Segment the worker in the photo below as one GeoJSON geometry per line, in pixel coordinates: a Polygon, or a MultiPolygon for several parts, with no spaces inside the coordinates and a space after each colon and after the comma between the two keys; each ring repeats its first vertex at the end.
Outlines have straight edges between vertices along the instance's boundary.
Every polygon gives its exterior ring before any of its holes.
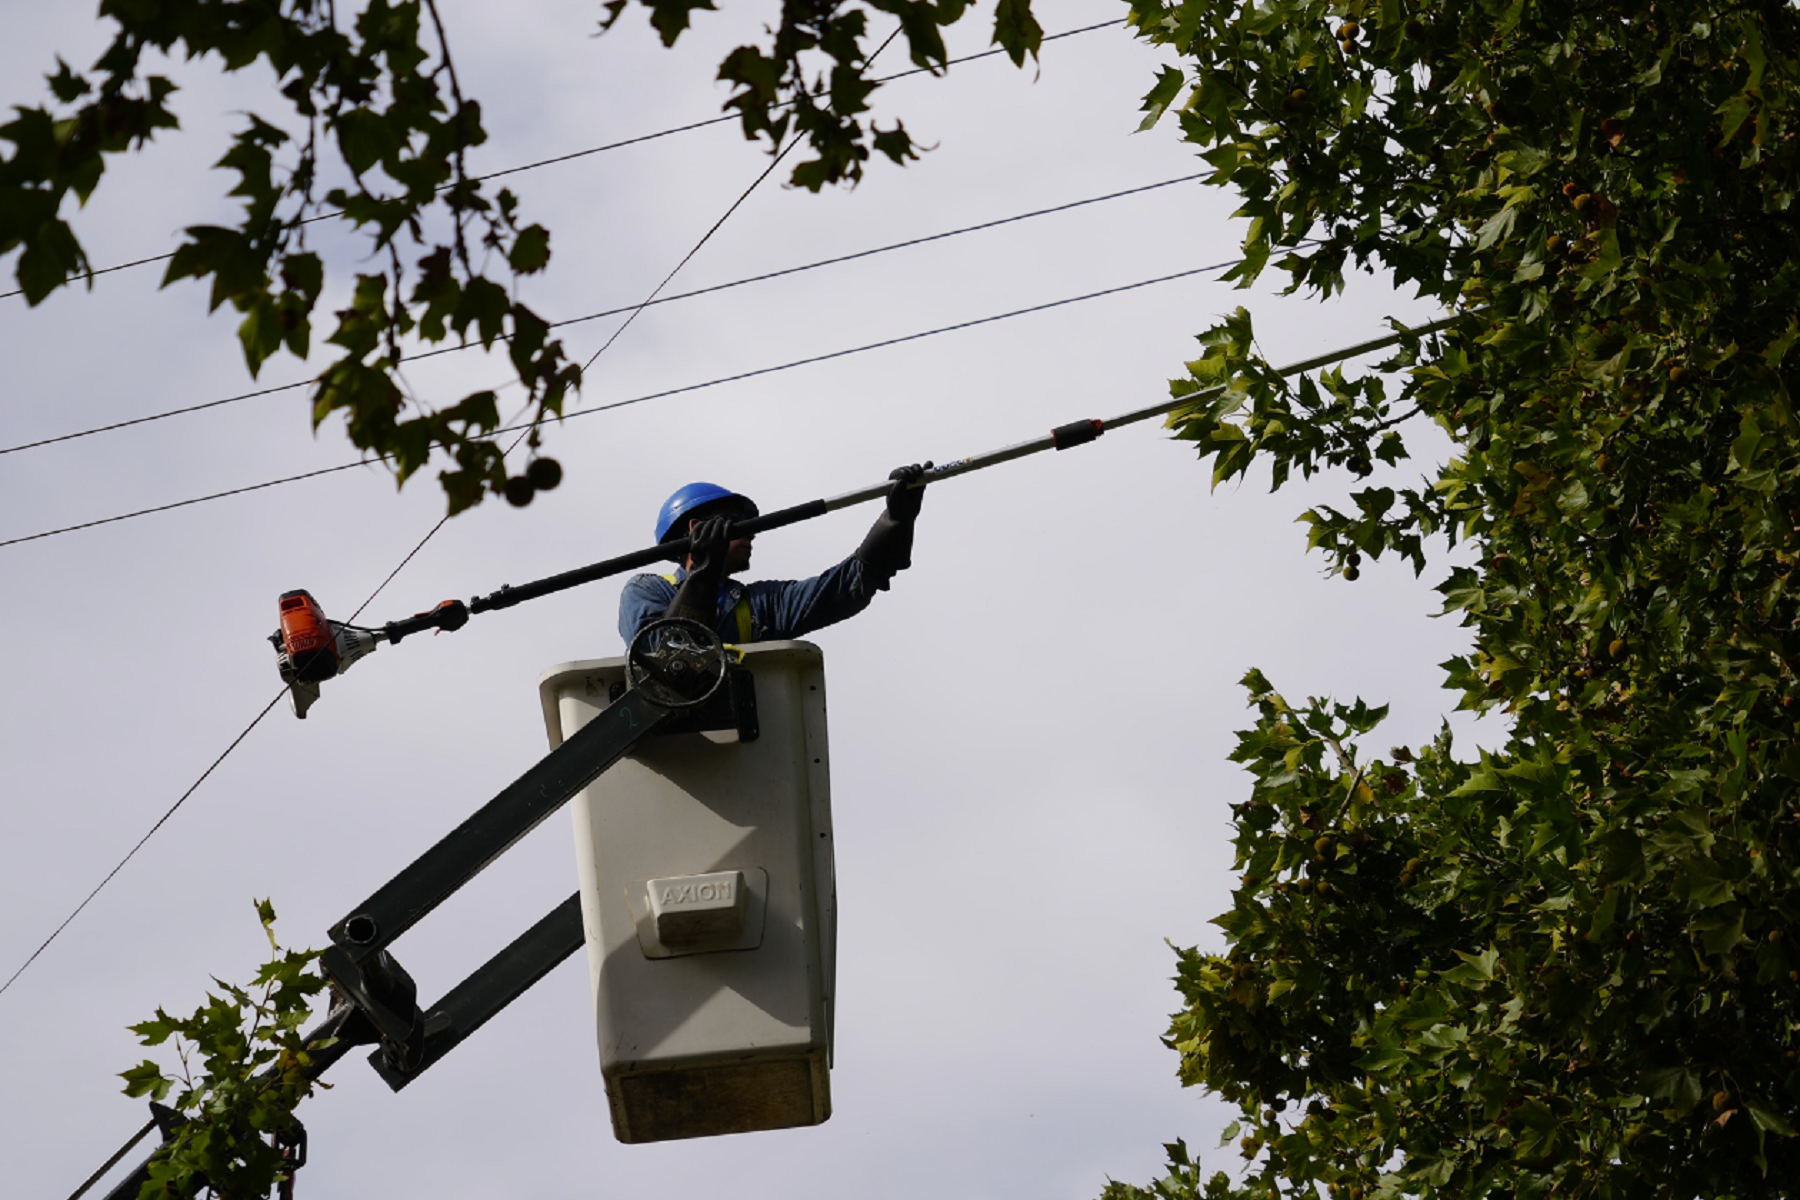
{"type": "Polygon", "coordinates": [[[619,631],[628,646],[639,631],[654,620],[679,617],[698,621],[732,644],[796,638],[855,615],[867,607],[876,592],[888,589],[895,574],[909,566],[915,524],[925,489],[911,486],[932,467],[930,462],[895,469],[884,510],[852,555],[815,577],[806,580],[741,582],[732,577],[749,568],[755,534],[734,537],[732,525],[760,515],[756,505],[747,497],[712,483],[694,482],[676,491],[660,509],[655,532],[659,544],[690,538],[690,549],[672,574],[639,574],[626,582],[620,598],[619,631]]]}

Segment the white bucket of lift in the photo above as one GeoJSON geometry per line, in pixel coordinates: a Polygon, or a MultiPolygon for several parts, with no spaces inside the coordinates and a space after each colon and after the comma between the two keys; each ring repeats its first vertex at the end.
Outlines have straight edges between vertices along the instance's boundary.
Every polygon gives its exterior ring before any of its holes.
{"type": "MultiPolygon", "coordinates": [[[[616,1136],[627,1143],[811,1125],[827,1120],[835,960],[835,906],[823,664],[819,648],[801,641],[745,645],[740,668],[753,679],[758,736],[743,741],[734,730],[653,735],[576,797],[572,806],[603,1077],[616,1136]]],[[[552,748],[585,724],[623,687],[624,658],[561,664],[542,675],[540,693],[552,748]]]]}

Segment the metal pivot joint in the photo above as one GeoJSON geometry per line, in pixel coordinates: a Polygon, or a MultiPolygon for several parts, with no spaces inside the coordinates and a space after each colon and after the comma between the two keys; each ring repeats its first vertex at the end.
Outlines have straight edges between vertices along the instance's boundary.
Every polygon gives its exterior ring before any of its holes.
{"type": "Polygon", "coordinates": [[[682,711],[702,705],[716,693],[726,676],[728,667],[722,645],[715,633],[697,622],[681,618],[665,618],[648,623],[633,639],[626,655],[626,678],[629,690],[644,692],[656,704],[682,711]]]}

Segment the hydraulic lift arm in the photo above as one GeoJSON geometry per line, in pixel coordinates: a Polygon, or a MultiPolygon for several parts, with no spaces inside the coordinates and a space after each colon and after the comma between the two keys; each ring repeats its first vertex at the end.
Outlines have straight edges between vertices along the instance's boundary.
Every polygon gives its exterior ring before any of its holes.
{"type": "MultiPolygon", "coordinates": [[[[752,692],[742,686],[726,686],[732,670],[727,651],[713,632],[692,621],[669,619],[650,624],[634,639],[626,657],[627,691],[332,926],[319,965],[332,984],[333,1006],[326,1018],[305,1036],[308,1043],[331,1042],[312,1053],[315,1079],[358,1046],[375,1046],[368,1060],[394,1091],[405,1087],[585,943],[579,894],[572,895],[430,1006],[419,1005],[417,984],[389,951],[391,944],[647,737],[678,722],[691,727],[693,713],[712,718],[699,727],[737,727],[745,738],[756,736],[752,692]]],[[[135,1200],[155,1153],[107,1193],[107,1200],[135,1200]]],[[[152,1106],[166,1146],[178,1128],[152,1106]]]]}

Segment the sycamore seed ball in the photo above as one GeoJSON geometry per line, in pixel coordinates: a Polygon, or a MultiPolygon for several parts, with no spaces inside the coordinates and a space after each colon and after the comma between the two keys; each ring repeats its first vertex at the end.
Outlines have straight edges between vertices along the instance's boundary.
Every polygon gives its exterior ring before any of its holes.
{"type": "Polygon", "coordinates": [[[533,460],[526,468],[525,476],[537,491],[547,491],[555,489],[563,479],[563,469],[555,458],[544,457],[533,460]]]}

